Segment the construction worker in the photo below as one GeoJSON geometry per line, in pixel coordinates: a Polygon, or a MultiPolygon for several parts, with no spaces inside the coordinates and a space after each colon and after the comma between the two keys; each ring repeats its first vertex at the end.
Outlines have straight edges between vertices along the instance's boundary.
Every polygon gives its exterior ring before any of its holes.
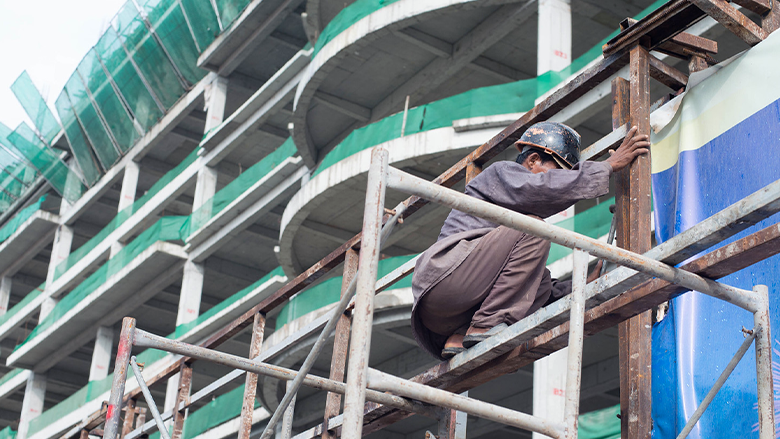
{"type": "MultiPolygon", "coordinates": [[[[549,303],[571,293],[571,283],[552,279],[546,263],[551,245],[549,241],[452,209],[442,228],[437,242],[422,254],[416,264],[412,285],[414,296],[411,325],[418,344],[437,358],[447,359],[484,340],[549,303]]],[[[465,186],[466,194],[541,220],[570,207],[578,201],[608,194],[610,176],[629,165],[637,156],[647,153],[650,144],[646,135],[637,135],[636,127],[629,130],[621,146],[602,162],[579,162],[580,135],[571,128],[561,123],[543,122],[532,125],[515,144],[520,153],[515,161],[500,161],[491,165],[465,186]]],[[[596,279],[598,268],[587,279],[596,279]]]]}

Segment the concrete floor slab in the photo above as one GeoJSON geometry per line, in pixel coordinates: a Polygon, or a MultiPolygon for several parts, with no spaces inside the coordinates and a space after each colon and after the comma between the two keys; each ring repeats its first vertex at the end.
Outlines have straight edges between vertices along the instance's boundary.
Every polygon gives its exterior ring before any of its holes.
{"type": "Polygon", "coordinates": [[[19,226],[17,230],[0,245],[0,273],[4,276],[9,276],[14,274],[51,242],[59,222],[59,216],[45,211],[39,210],[19,226]]]}

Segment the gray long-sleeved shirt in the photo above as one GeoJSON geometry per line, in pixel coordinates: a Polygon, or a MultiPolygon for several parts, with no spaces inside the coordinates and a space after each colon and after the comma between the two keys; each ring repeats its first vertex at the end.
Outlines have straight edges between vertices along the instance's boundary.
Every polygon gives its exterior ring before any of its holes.
{"type": "MultiPolygon", "coordinates": [[[[534,174],[522,165],[508,160],[491,165],[469,183],[464,190],[466,194],[520,213],[546,218],[571,206],[580,200],[596,198],[608,193],[612,167],[606,162],[583,162],[571,170],[554,169],[543,173],[534,174]]],[[[474,248],[481,238],[495,228],[498,224],[452,209],[443,226],[437,242],[422,254],[416,263],[412,285],[415,305],[412,311],[412,328],[419,343],[426,345],[428,336],[416,313],[416,305],[424,294],[459,266],[474,248]]],[[[570,284],[553,282],[552,298],[558,298],[570,291],[570,284]]]]}

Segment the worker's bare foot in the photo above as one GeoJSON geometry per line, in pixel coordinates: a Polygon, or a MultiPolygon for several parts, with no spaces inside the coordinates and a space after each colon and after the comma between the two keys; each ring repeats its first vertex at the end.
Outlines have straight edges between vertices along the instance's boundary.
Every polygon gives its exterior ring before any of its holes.
{"type": "Polygon", "coordinates": [[[441,353],[441,356],[446,359],[449,359],[462,352],[465,350],[462,343],[463,341],[464,335],[460,334],[454,334],[449,337],[445,343],[445,346],[441,353]]]}

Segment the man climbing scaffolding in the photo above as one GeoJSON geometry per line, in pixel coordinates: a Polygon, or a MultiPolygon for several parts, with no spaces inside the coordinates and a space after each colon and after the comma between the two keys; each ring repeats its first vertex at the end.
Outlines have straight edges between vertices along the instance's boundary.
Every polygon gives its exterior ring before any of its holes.
{"type": "MultiPolygon", "coordinates": [[[[484,340],[549,303],[571,293],[571,283],[552,279],[546,263],[551,245],[548,241],[453,209],[446,220],[436,243],[423,253],[416,263],[412,285],[414,296],[411,325],[418,344],[437,358],[447,359],[484,340]]],[[[638,135],[636,126],[629,130],[621,146],[602,162],[580,162],[580,135],[571,128],[560,123],[543,122],[532,125],[515,144],[520,153],[514,161],[501,161],[491,165],[465,186],[465,194],[541,220],[566,209],[581,200],[595,198],[608,193],[610,175],[627,167],[638,156],[647,153],[650,145],[647,135],[638,135]]],[[[587,280],[594,280],[598,273],[598,266],[587,280]]]]}

